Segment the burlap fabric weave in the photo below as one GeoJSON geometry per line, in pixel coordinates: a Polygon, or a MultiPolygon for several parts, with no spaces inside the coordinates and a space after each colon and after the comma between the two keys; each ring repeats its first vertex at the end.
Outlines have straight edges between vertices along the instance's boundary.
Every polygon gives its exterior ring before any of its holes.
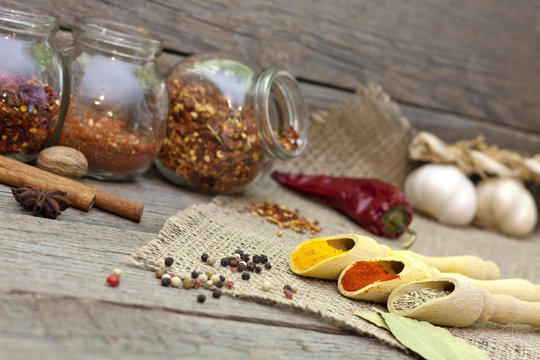
{"type": "MultiPolygon", "coordinates": [[[[193,269],[206,270],[209,266],[200,262],[200,255],[205,252],[219,258],[239,248],[253,254],[266,254],[273,266],[271,270],[263,270],[261,274],[252,274],[250,281],[242,281],[239,273],[234,274],[219,265],[213,267],[235,283],[235,289],[225,292],[231,295],[269,304],[277,305],[305,312],[359,334],[372,336],[392,346],[405,349],[391,334],[353,315],[351,311],[371,311],[374,306],[385,310],[385,306],[349,299],[340,295],[335,282],[299,277],[290,271],[288,265],[289,254],[296,245],[313,236],[286,230],[278,237],[279,228],[260,217],[245,214],[237,211],[254,203],[260,204],[265,200],[299,210],[306,218],[318,220],[323,230],[317,237],[346,233],[356,233],[370,236],[380,242],[398,250],[400,240],[390,240],[370,234],[344,216],[319,202],[299,195],[282,187],[266,175],[258,184],[237,196],[218,196],[209,204],[193,206],[168,219],[157,238],[133,253],[127,262],[152,269],[157,268],[166,256],[172,256],[177,260],[171,271],[187,276],[193,269]],[[299,289],[291,301],[285,298],[282,289],[285,284],[296,284],[299,289]],[[266,280],[272,284],[271,292],[263,292],[260,285],[266,280]]],[[[379,178],[400,186],[410,166],[407,160],[407,145],[411,132],[407,122],[399,114],[397,106],[377,87],[359,93],[350,100],[336,108],[324,122],[312,122],[308,148],[300,158],[285,163],[275,164],[274,168],[309,173],[379,178]]],[[[495,261],[500,267],[502,277],[520,277],[536,282],[539,277],[540,236],[538,231],[527,239],[518,240],[473,227],[459,228],[442,225],[417,214],[411,226],[420,234],[413,250],[425,255],[440,256],[470,254],[495,261]]],[[[528,326],[520,325],[502,326],[488,323],[464,328],[448,329],[455,335],[487,351],[492,359],[540,359],[540,331],[528,326]]]]}

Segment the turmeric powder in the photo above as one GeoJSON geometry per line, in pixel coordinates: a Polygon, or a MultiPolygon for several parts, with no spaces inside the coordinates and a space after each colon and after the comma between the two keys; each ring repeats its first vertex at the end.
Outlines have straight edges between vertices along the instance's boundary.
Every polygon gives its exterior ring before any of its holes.
{"type": "Polygon", "coordinates": [[[346,251],[341,250],[334,247],[330,245],[328,241],[315,241],[306,244],[300,247],[295,253],[291,254],[292,260],[295,267],[300,271],[304,271],[325,260],[326,259],[345,253],[346,251]]]}

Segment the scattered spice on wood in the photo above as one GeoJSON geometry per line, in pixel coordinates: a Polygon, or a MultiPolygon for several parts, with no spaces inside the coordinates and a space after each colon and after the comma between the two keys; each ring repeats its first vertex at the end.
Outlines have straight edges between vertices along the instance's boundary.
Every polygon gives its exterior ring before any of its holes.
{"type": "Polygon", "coordinates": [[[403,295],[395,300],[393,304],[394,309],[399,312],[407,312],[414,309],[419,306],[430,300],[443,297],[450,295],[451,291],[434,289],[430,288],[422,288],[403,295]]]}
{"type": "Polygon", "coordinates": [[[297,232],[302,233],[309,231],[313,236],[322,230],[322,228],[318,226],[318,222],[316,221],[309,220],[299,214],[298,210],[293,211],[282,205],[274,204],[265,201],[263,205],[252,204],[251,208],[246,207],[238,211],[244,214],[263,217],[268,221],[277,225],[282,229],[291,229],[297,232]]]}
{"type": "Polygon", "coordinates": [[[60,190],[52,190],[45,192],[34,189],[33,187],[27,186],[28,187],[16,188],[11,188],[13,196],[17,202],[19,202],[24,209],[32,212],[34,216],[41,216],[47,218],[54,219],[62,213],[60,212],[65,210],[71,206],[71,202],[66,197],[67,193],[60,190]]]}
{"type": "Polygon", "coordinates": [[[121,277],[122,273],[122,270],[118,268],[117,268],[113,270],[113,274],[117,276],[117,277],[121,277]]]}
{"type": "Polygon", "coordinates": [[[108,276],[107,280],[106,280],[109,286],[114,287],[118,286],[120,282],[120,280],[118,276],[114,274],[112,274],[108,276]]]}
{"type": "Polygon", "coordinates": [[[37,152],[50,142],[57,125],[60,103],[57,92],[50,86],[33,75],[28,79],[21,74],[12,74],[3,71],[0,75],[0,153],[7,155],[16,154],[20,152],[29,153],[37,152]]]}
{"type": "Polygon", "coordinates": [[[152,162],[158,155],[161,143],[162,133],[144,135],[142,131],[136,131],[127,119],[129,115],[101,114],[93,110],[81,111],[84,105],[71,105],[65,120],[58,143],[60,145],[72,147],[82,152],[87,158],[89,168],[107,172],[127,174],[135,173],[149,168],[152,162]]]}
{"type": "Polygon", "coordinates": [[[206,296],[203,294],[199,294],[197,297],[197,301],[200,303],[204,303],[206,299],[206,296]]]}
{"type": "Polygon", "coordinates": [[[216,289],[216,291],[215,289],[212,293],[213,298],[217,298],[216,299],[220,298],[222,293],[221,292],[221,291],[216,289]]]}

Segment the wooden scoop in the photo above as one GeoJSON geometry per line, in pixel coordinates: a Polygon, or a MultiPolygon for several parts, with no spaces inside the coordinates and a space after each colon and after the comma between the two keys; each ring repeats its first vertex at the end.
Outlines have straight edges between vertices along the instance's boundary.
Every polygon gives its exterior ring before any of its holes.
{"type": "Polygon", "coordinates": [[[425,280],[402,285],[393,290],[388,299],[387,305],[390,312],[403,316],[425,321],[438,325],[463,327],[476,323],[482,323],[489,320],[500,324],[519,323],[540,327],[540,302],[528,302],[520,300],[508,295],[492,295],[488,291],[481,289],[472,282],[468,280],[451,277],[443,277],[436,280],[425,280]],[[425,288],[450,291],[449,295],[429,300],[408,311],[398,311],[394,306],[398,299],[407,294],[425,288]]]}
{"type": "Polygon", "coordinates": [[[387,246],[379,244],[374,240],[368,237],[355,234],[341,234],[338,235],[320,238],[309,239],[301,243],[294,249],[290,255],[290,267],[293,272],[300,275],[325,279],[336,280],[346,266],[356,261],[361,260],[384,257],[392,255],[399,255],[411,257],[421,260],[427,264],[434,267],[443,272],[460,273],[469,277],[477,279],[497,279],[499,276],[499,270],[496,264],[490,261],[485,261],[477,257],[473,256],[431,257],[420,255],[408,250],[400,250],[394,251],[387,246]],[[318,241],[327,241],[333,246],[346,252],[339,255],[327,258],[314,265],[307,269],[300,269],[294,264],[293,255],[302,247],[318,241]]]}
{"type": "Polygon", "coordinates": [[[412,282],[432,278],[433,276],[432,270],[438,271],[427,265],[423,262],[413,258],[401,256],[388,256],[390,257],[362,260],[360,261],[371,262],[379,265],[388,273],[397,275],[400,277],[385,281],[376,281],[364,287],[351,291],[345,290],[342,280],[357,262],[352,263],[343,270],[338,280],[338,288],[341,294],[347,297],[363,300],[384,303],[386,302],[391,292],[398,286],[412,282]]]}
{"type": "Polygon", "coordinates": [[[434,278],[441,277],[450,277],[467,280],[472,282],[481,289],[485,290],[494,295],[496,294],[503,295],[509,295],[520,300],[536,302],[540,301],[540,285],[536,285],[527,280],[518,278],[512,279],[486,280],[478,280],[469,278],[461,274],[455,273],[442,273],[438,276],[434,276],[434,278]]]}

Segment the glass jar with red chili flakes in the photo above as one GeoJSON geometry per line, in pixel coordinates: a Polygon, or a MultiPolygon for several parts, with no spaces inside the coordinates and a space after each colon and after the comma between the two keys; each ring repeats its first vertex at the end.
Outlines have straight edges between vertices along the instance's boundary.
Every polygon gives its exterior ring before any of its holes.
{"type": "Polygon", "coordinates": [[[51,143],[61,126],[61,118],[62,101],[64,74],[60,55],[51,41],[59,26],[56,17],[18,2],[0,1],[0,154],[12,157],[22,161],[30,161],[36,158],[39,151],[51,143]]]}
{"type": "Polygon", "coordinates": [[[78,18],[73,30],[73,42],[64,49],[67,66],[69,70],[71,95],[68,109],[58,144],[72,147],[84,153],[88,161],[88,169],[87,176],[103,180],[130,180],[147,171],[157,156],[165,133],[168,102],[165,80],[156,68],[156,58],[161,53],[162,45],[160,40],[143,29],[104,19],[90,18],[78,18]]]}
{"type": "Polygon", "coordinates": [[[303,95],[295,78],[286,71],[273,69],[262,71],[255,66],[235,57],[221,54],[208,54],[190,57],[173,67],[167,78],[169,97],[169,115],[166,134],[156,165],[163,175],[172,183],[207,193],[232,193],[237,192],[256,182],[265,171],[269,169],[272,159],[289,160],[301,154],[307,144],[308,114],[303,95]]]}

